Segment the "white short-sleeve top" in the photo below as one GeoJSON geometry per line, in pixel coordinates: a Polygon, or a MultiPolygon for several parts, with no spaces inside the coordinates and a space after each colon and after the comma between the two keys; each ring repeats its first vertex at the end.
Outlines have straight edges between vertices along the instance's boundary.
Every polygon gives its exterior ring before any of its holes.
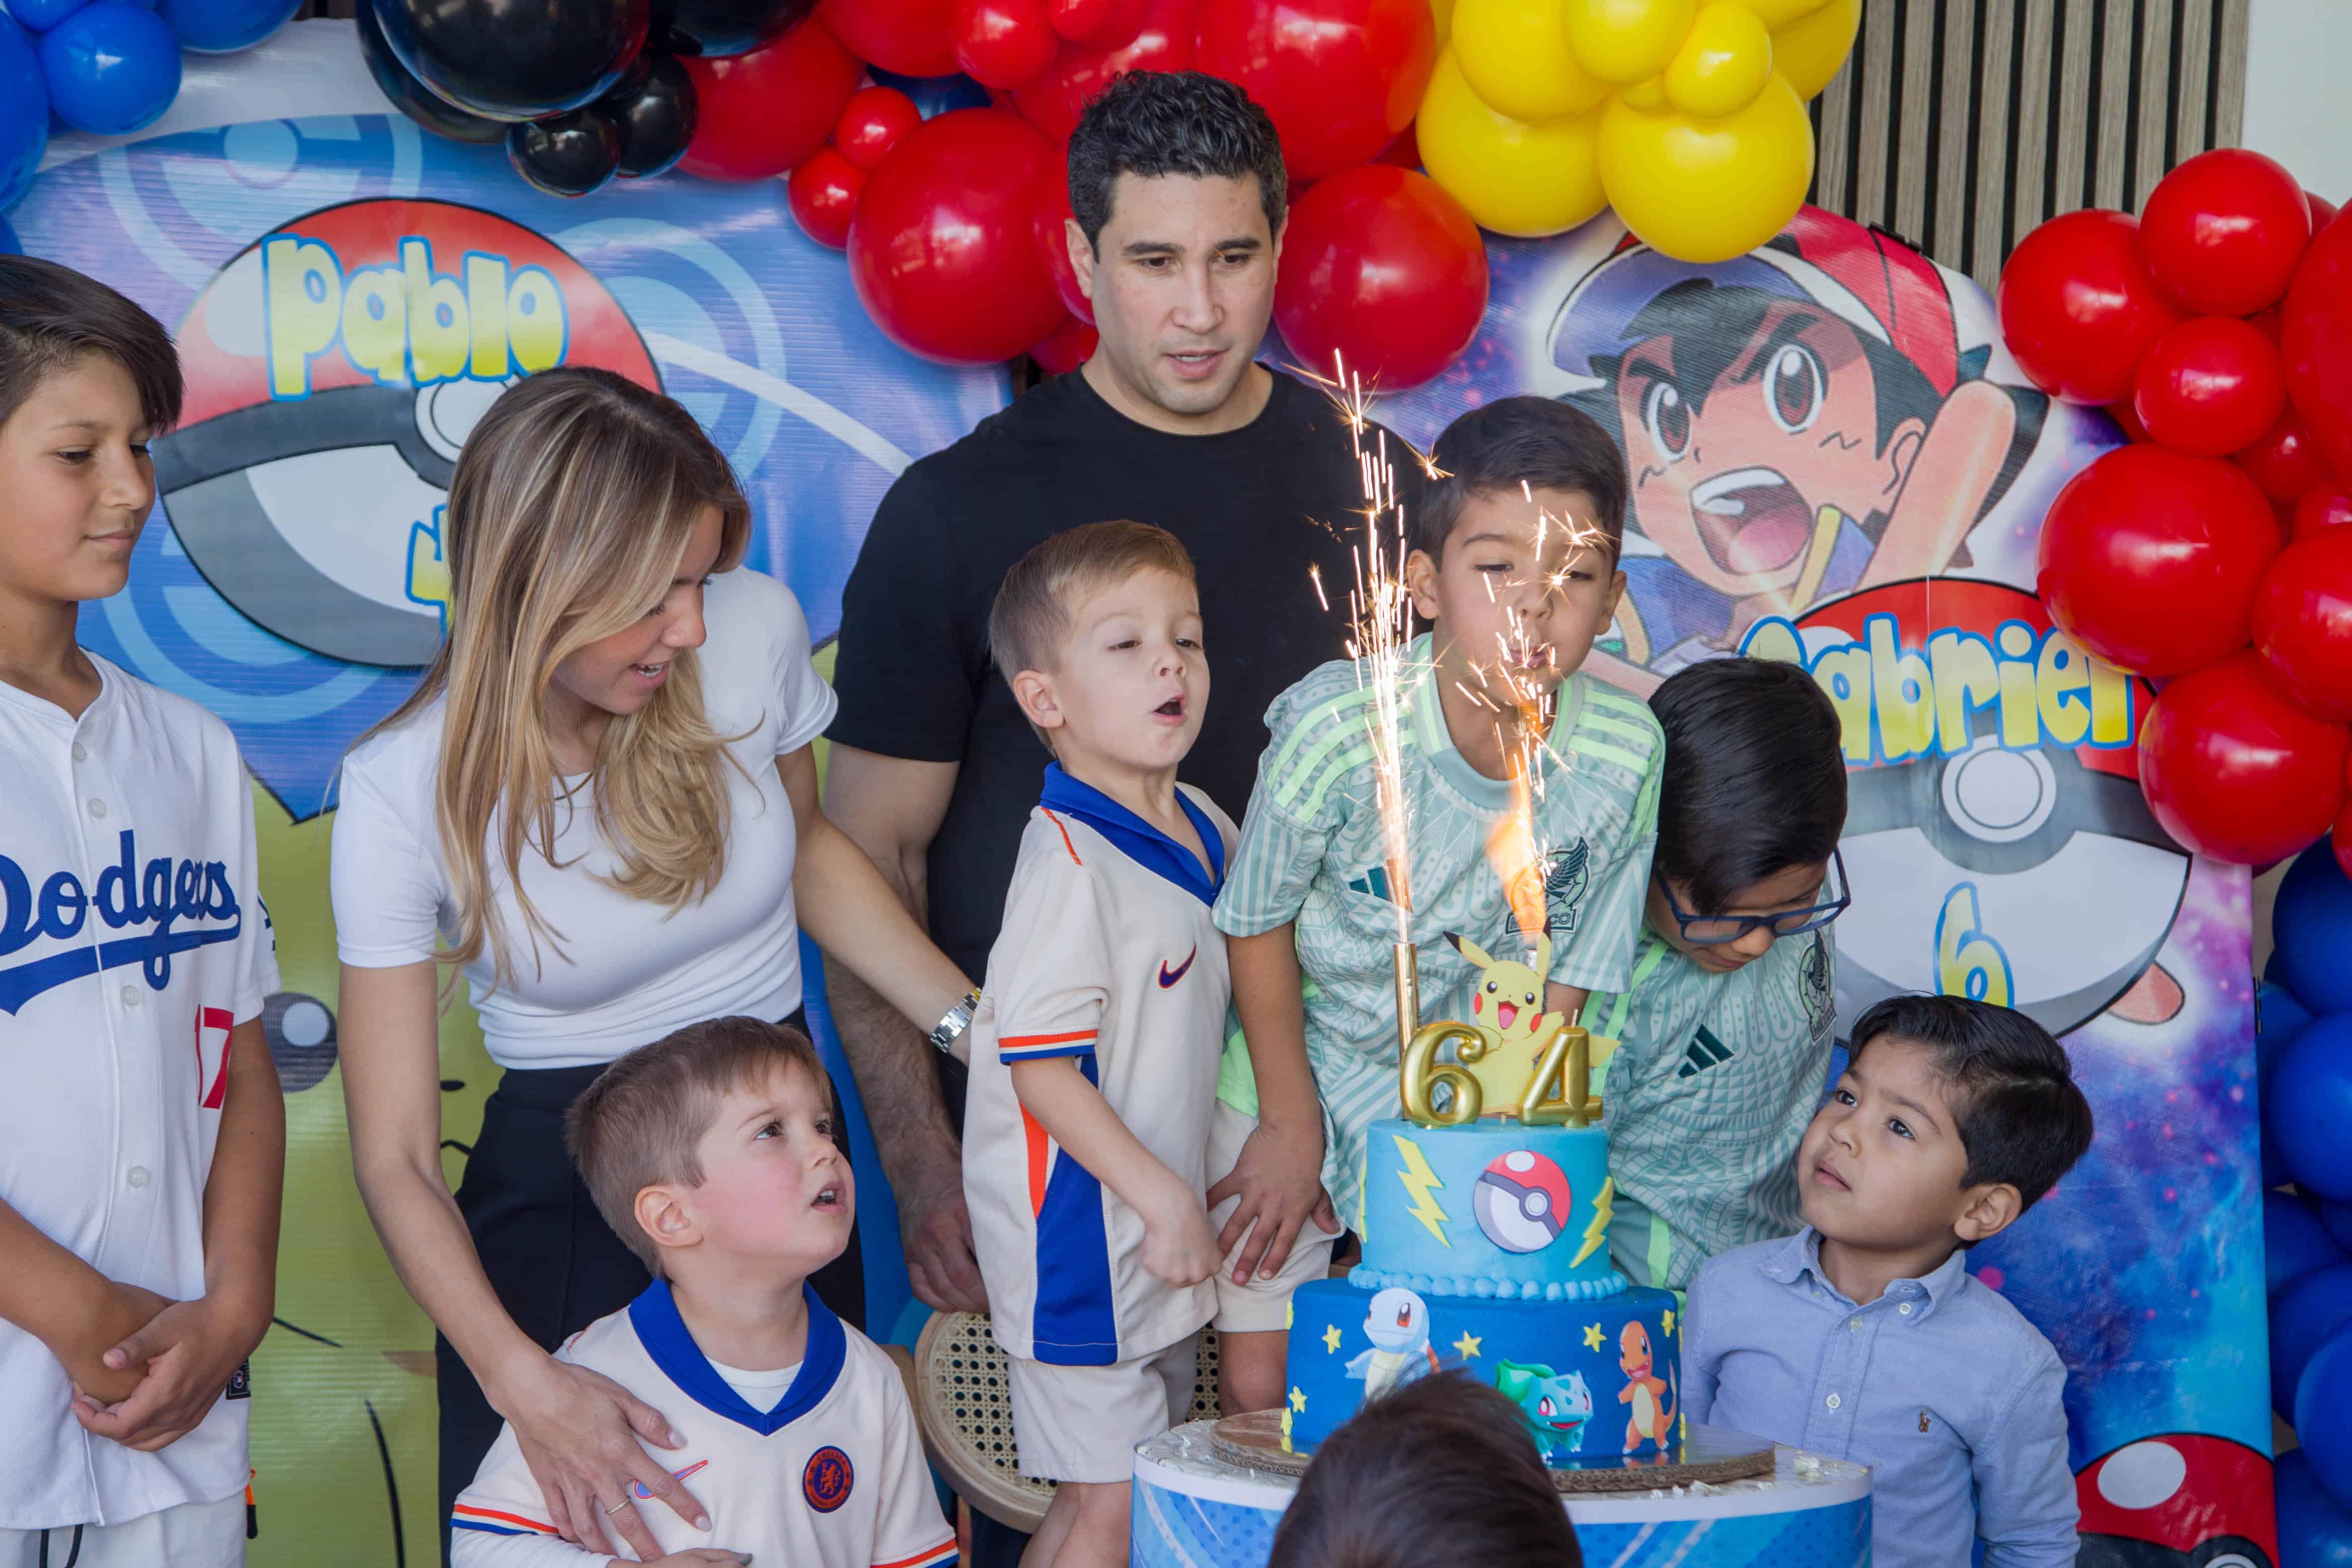
{"type": "MultiPolygon", "coordinates": [[[[521,884],[560,941],[530,948],[526,923],[495,848],[488,856],[493,900],[516,955],[501,985],[487,953],[466,970],[489,1054],[503,1067],[551,1068],[601,1064],[694,1021],[738,1014],[782,1020],[801,1005],[802,988],[793,886],[796,825],[774,759],[815,739],[834,716],[835,697],[813,667],[807,622],[795,597],[778,580],[751,570],[714,576],[705,592],[706,641],[698,653],[708,722],[729,744],[730,838],[723,877],[705,896],[677,910],[625,895],[604,879],[617,871],[621,858],[596,828],[592,779],[573,779],[572,795],[557,802],[554,860],[526,849],[521,884]]],[[[393,967],[428,959],[457,915],[439,845],[434,800],[445,709],[438,702],[399,728],[370,737],[345,759],[332,837],[331,893],[341,960],[358,967],[393,967]]]]}

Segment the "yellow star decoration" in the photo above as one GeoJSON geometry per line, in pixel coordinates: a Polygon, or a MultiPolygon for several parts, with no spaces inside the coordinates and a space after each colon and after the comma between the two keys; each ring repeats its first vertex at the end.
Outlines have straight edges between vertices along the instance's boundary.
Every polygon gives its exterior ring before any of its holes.
{"type": "Polygon", "coordinates": [[[1303,1389],[1294,1386],[1289,1395],[1289,1406],[1295,1412],[1303,1413],[1307,1404],[1307,1397],[1303,1389]]]}
{"type": "Polygon", "coordinates": [[[1664,1333],[1671,1336],[1675,1331],[1675,1312],[1671,1307],[1664,1312],[1663,1323],[1664,1333]]]}
{"type": "Polygon", "coordinates": [[[1465,1360],[1479,1356],[1484,1338],[1471,1334],[1465,1330],[1453,1346],[1465,1360]]]}
{"type": "Polygon", "coordinates": [[[1335,1354],[1339,1347],[1343,1336],[1340,1329],[1335,1324],[1328,1326],[1321,1337],[1328,1353],[1335,1354]]]}
{"type": "Polygon", "coordinates": [[[1286,1306],[1286,1331],[1295,1326],[1295,1303],[1286,1306]]]}
{"type": "Polygon", "coordinates": [[[1588,1349],[1597,1352],[1601,1349],[1604,1336],[1601,1327],[1597,1322],[1588,1326],[1583,1332],[1583,1339],[1588,1349]]]}

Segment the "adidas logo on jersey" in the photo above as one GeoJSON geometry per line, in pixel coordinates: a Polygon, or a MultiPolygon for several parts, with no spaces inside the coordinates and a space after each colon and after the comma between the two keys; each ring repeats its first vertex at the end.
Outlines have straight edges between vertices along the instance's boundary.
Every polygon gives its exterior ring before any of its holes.
{"type": "Polygon", "coordinates": [[[242,928],[241,908],[224,862],[156,857],[141,864],[132,830],[120,833],[118,862],[100,872],[95,891],[86,890],[72,873],[61,870],[38,881],[6,856],[0,856],[0,957],[18,952],[42,937],[68,943],[81,934],[93,915],[108,929],[127,934],[66,948],[0,968],[0,1011],[14,1015],[34,997],[77,979],[127,965],[140,965],[149,987],[160,991],[169,984],[172,955],[237,937],[242,928]]]}
{"type": "Polygon", "coordinates": [[[1677,1078],[1688,1078],[1707,1068],[1730,1060],[1733,1054],[1732,1050],[1724,1044],[1708,1030],[1703,1026],[1698,1029],[1685,1053],[1685,1059],[1676,1074],[1677,1078]]]}
{"type": "Polygon", "coordinates": [[[1393,896],[1385,866],[1376,865],[1347,882],[1346,885],[1349,890],[1368,894],[1384,901],[1393,902],[1393,896]]]}

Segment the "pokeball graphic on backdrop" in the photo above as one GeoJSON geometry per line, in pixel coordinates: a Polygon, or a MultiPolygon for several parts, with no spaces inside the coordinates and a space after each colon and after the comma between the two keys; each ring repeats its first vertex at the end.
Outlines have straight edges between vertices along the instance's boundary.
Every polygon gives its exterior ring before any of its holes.
{"type": "Polygon", "coordinates": [[[613,295],[564,251],[526,228],[477,209],[427,201],[371,200],[328,208],[292,221],[231,260],[197,297],[177,335],[189,389],[182,424],[155,444],[158,489],[176,537],[205,580],[250,620],[291,643],[332,658],[400,667],[428,663],[440,643],[448,587],[440,532],[447,486],[465,440],[500,392],[520,377],[557,365],[599,365],[657,391],[661,383],[645,343],[613,295]]]}
{"type": "Polygon", "coordinates": [[[2273,1568],[2277,1559],[2270,1460],[2243,1444],[2211,1435],[2170,1432],[2128,1443],[2093,1461],[2077,1474],[2081,1568],[2273,1568]]]}
{"type": "Polygon", "coordinates": [[[1524,1254],[1543,1249],[1559,1238],[1573,1203],[1569,1180],[1557,1162],[1529,1150],[1513,1150],[1492,1161],[1477,1181],[1473,1197],[1477,1226],[1489,1240],[1507,1252],[1524,1254]]]}
{"type": "Polygon", "coordinates": [[[1846,1024],[1878,999],[1919,991],[1969,995],[2015,1007],[2060,1035],[2106,1010],[2139,983],[2149,1000],[2131,1016],[2153,1022],[2179,1009],[2179,987],[2154,964],[2179,910],[2192,862],[2155,821],[2137,782],[2137,738],[2152,695],[2146,683],[2096,664],[2053,626],[2034,597],[2004,584],[1940,578],[1874,589],[1815,607],[1792,622],[1768,620],[1750,629],[1742,651],[1765,657],[1802,657],[1840,712],[1850,767],[1848,819],[1841,846],[1857,904],[1871,915],[1837,925],[1837,1007],[1846,1024]],[[1874,889],[1934,889],[1931,898],[1874,899],[1874,889]]]}

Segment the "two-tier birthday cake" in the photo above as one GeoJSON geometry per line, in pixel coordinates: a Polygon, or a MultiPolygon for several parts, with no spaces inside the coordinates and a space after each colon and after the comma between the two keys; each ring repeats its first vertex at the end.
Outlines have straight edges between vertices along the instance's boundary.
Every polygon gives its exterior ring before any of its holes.
{"type": "Polygon", "coordinates": [[[1512,1115],[1445,1124],[1434,1117],[1376,1122],[1368,1134],[1363,1261],[1348,1278],[1308,1283],[1295,1293],[1287,1349],[1286,1448],[1306,1453],[1371,1396],[1439,1370],[1459,1368],[1499,1389],[1524,1411],[1555,1468],[1672,1453],[1681,1421],[1675,1295],[1667,1290],[1633,1287],[1612,1266],[1606,1243],[1612,1197],[1606,1131],[1597,1125],[1528,1124],[1512,1115]]]}

